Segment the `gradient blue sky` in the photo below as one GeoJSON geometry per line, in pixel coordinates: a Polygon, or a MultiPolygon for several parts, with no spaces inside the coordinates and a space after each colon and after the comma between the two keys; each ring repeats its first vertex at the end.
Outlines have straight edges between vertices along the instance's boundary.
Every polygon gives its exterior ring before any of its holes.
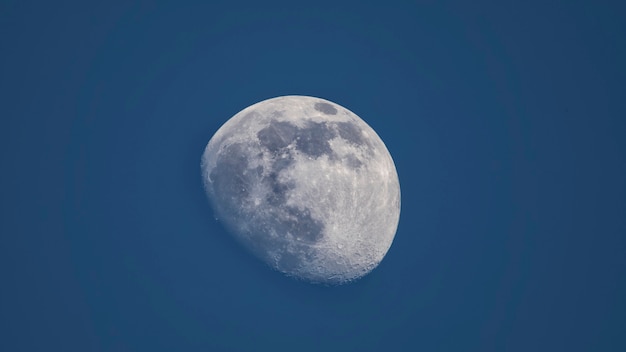
{"type": "Polygon", "coordinates": [[[0,5],[0,152],[2,169],[0,207],[0,351],[626,351],[626,69],[626,25],[623,6],[600,1],[388,1],[384,2],[164,1],[3,1],[0,5]],[[332,100],[354,111],[377,131],[394,157],[402,188],[402,214],[395,241],[383,263],[366,278],[345,287],[320,287],[294,281],[273,272],[240,248],[215,220],[202,188],[199,163],[205,144],[226,119],[259,100],[287,94],[313,95],[332,100]]]}

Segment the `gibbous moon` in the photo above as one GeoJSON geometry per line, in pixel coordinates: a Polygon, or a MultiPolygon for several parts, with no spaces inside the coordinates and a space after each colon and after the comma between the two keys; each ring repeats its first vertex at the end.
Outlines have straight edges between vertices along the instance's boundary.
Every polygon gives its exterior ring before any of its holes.
{"type": "Polygon", "coordinates": [[[386,147],[375,131],[353,112],[331,101],[307,96],[282,96],[257,103],[239,112],[224,124],[210,140],[202,156],[201,167],[205,189],[219,220],[223,221],[235,238],[269,266],[289,276],[315,283],[342,284],[358,279],[376,268],[390,248],[398,226],[400,211],[400,187],[395,165],[386,147]]]}

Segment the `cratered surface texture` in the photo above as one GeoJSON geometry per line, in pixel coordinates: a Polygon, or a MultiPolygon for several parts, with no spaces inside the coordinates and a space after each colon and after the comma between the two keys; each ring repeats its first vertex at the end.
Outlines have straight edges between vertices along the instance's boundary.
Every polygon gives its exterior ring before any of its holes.
{"type": "Polygon", "coordinates": [[[201,168],[205,188],[217,216],[240,242],[271,267],[290,276],[315,283],[342,284],[364,276],[377,266],[389,250],[396,232],[400,211],[400,186],[394,163],[385,145],[373,129],[351,111],[333,102],[319,98],[304,96],[282,96],[257,103],[239,112],[222,126],[209,141],[202,157],[201,168]]]}

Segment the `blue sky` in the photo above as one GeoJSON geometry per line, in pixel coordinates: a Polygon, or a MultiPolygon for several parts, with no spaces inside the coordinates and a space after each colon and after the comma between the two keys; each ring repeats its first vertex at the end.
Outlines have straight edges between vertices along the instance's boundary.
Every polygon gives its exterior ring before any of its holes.
{"type": "Polygon", "coordinates": [[[354,2],[74,2],[4,1],[0,7],[0,73],[2,190],[0,220],[0,351],[130,351],[319,351],[417,350],[430,351],[623,351],[626,347],[626,168],[625,29],[622,6],[609,2],[440,2],[430,1],[370,3],[354,2]],[[263,99],[290,94],[318,96],[339,103],[362,117],[384,140],[396,163],[402,191],[402,213],[396,237],[387,257],[370,275],[351,285],[325,288],[294,281],[270,270],[239,247],[216,221],[202,188],[199,165],[204,146],[220,125],[240,110],[263,99]]]}

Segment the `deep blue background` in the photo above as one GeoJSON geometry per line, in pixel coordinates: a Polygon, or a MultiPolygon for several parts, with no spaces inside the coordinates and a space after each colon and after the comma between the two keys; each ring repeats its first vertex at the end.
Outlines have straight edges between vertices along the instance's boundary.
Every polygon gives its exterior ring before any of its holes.
{"type": "Polygon", "coordinates": [[[14,351],[625,351],[626,347],[626,29],[623,7],[595,1],[503,1],[329,2],[204,1],[192,2],[99,2],[3,1],[0,7],[0,187],[0,351],[14,351]],[[396,238],[384,262],[367,277],[349,286],[323,287],[296,282],[266,268],[238,246],[215,220],[201,185],[199,162],[204,146],[220,125],[240,110],[260,100],[286,94],[314,95],[334,101],[356,112],[378,132],[394,157],[402,186],[402,214],[396,238]]]}

